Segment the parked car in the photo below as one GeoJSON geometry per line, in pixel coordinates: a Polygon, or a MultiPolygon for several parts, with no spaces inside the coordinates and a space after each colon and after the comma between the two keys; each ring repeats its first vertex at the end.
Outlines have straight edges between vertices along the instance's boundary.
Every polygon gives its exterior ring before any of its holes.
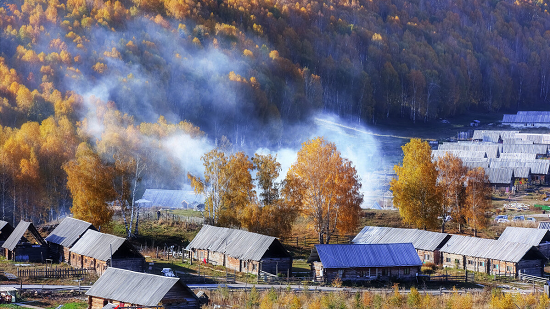
{"type": "Polygon", "coordinates": [[[172,269],[170,268],[163,268],[161,272],[164,276],[169,277],[176,277],[172,269]]]}
{"type": "Polygon", "coordinates": [[[529,221],[536,222],[536,219],[533,217],[529,217],[524,220],[529,221]]]}
{"type": "Polygon", "coordinates": [[[522,215],[518,216],[515,216],[513,219],[513,221],[524,221],[525,219],[526,218],[522,215]]]}
{"type": "Polygon", "coordinates": [[[499,218],[501,219],[498,219],[497,223],[504,223],[509,222],[509,220],[504,218],[499,218]]]}
{"type": "Polygon", "coordinates": [[[506,215],[497,215],[494,220],[495,222],[499,222],[499,220],[505,219],[507,223],[508,221],[508,216],[506,215]]]}

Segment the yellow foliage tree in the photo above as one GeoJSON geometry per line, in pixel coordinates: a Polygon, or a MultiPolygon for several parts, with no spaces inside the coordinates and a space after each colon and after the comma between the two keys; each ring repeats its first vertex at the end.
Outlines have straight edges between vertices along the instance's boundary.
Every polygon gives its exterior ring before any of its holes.
{"type": "Polygon", "coordinates": [[[342,158],[334,143],[327,142],[322,138],[318,137],[303,143],[298,155],[297,160],[291,167],[286,176],[284,193],[287,200],[298,204],[304,217],[311,219],[313,227],[319,238],[320,243],[329,243],[332,235],[338,232],[347,233],[354,232],[358,225],[358,221],[363,195],[359,192],[361,184],[355,168],[349,160],[342,158]]]}
{"type": "Polygon", "coordinates": [[[477,168],[468,171],[466,175],[467,180],[466,195],[466,203],[465,216],[468,221],[468,225],[472,228],[476,237],[477,237],[477,231],[488,226],[488,212],[491,206],[491,190],[488,179],[483,168],[477,168]]]}
{"type": "Polygon", "coordinates": [[[394,205],[398,208],[403,221],[423,229],[432,229],[438,227],[438,216],[441,214],[440,193],[436,184],[438,176],[435,164],[431,161],[431,149],[428,143],[419,139],[412,139],[406,145],[402,146],[404,156],[402,165],[396,165],[394,169],[397,175],[390,183],[390,189],[393,193],[394,197],[394,205]]]}
{"type": "Polygon", "coordinates": [[[446,155],[438,159],[436,163],[438,172],[438,185],[442,194],[441,206],[441,232],[444,232],[447,217],[450,216],[454,222],[458,223],[460,233],[464,222],[464,204],[465,190],[464,183],[467,169],[463,164],[461,159],[447,152],[446,155]]]}
{"type": "Polygon", "coordinates": [[[95,226],[99,227],[106,224],[111,220],[113,212],[109,207],[107,203],[113,201],[116,195],[112,187],[113,175],[113,169],[103,163],[97,154],[93,151],[89,145],[85,143],[81,143],[77,149],[75,159],[64,164],[63,168],[67,174],[67,185],[70,190],[73,201],[73,205],[71,211],[75,218],[90,222],[95,226]]]}

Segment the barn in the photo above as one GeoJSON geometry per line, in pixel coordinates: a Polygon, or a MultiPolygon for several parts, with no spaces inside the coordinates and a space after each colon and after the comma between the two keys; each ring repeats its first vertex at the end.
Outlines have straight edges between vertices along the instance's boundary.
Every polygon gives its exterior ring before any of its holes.
{"type": "Polygon", "coordinates": [[[161,276],[136,272],[113,267],[109,267],[103,274],[86,293],[88,297],[88,309],[101,309],[107,306],[111,308],[153,308],[155,307],[169,309],[189,309],[200,308],[197,296],[178,278],[161,276]]]}
{"type": "Polygon", "coordinates": [[[391,279],[408,280],[415,278],[418,272],[420,273],[422,262],[418,256],[414,247],[411,243],[393,243],[389,244],[323,244],[315,245],[316,254],[313,254],[308,260],[311,264],[312,275],[318,280],[322,280],[326,282],[331,282],[336,279],[348,281],[391,280],[391,279]]]}
{"type": "Polygon", "coordinates": [[[39,262],[44,262],[49,256],[48,245],[31,222],[27,222],[22,220],[19,223],[10,235],[2,245],[4,252],[5,259],[16,261],[39,262]]]}
{"type": "Polygon", "coordinates": [[[499,275],[516,277],[520,272],[526,274],[543,277],[544,271],[544,265],[547,259],[536,247],[528,244],[457,235],[453,235],[440,250],[442,254],[442,263],[443,267],[450,267],[485,273],[492,275],[499,275]]]}
{"type": "Polygon", "coordinates": [[[273,274],[283,273],[285,275],[292,270],[292,258],[288,251],[282,245],[277,238],[241,230],[204,225],[196,236],[185,249],[191,251],[194,258],[211,264],[224,266],[229,269],[235,270],[241,272],[247,272],[258,273],[262,271],[273,274]]]}
{"type": "Polygon", "coordinates": [[[498,240],[500,241],[515,242],[522,243],[537,247],[541,253],[545,255],[546,258],[550,258],[550,230],[534,228],[514,227],[508,226],[500,236],[498,240]]]}
{"type": "Polygon", "coordinates": [[[441,233],[415,229],[393,228],[387,227],[365,226],[351,242],[355,244],[373,244],[396,243],[412,243],[417,252],[419,257],[423,263],[428,262],[439,264],[439,250],[451,236],[446,233],[441,233]]]}
{"type": "Polygon", "coordinates": [[[73,218],[67,217],[44,239],[48,242],[53,258],[58,261],[70,263],[70,249],[82,236],[89,229],[95,230],[95,227],[91,223],[73,218]]]}
{"type": "Polygon", "coordinates": [[[95,269],[98,275],[103,274],[108,267],[115,267],[134,271],[143,272],[145,265],[145,259],[137,249],[130,243],[126,239],[112,235],[101,233],[89,228],[84,234],[73,246],[70,250],[70,265],[77,268],[91,268],[95,269]]]}

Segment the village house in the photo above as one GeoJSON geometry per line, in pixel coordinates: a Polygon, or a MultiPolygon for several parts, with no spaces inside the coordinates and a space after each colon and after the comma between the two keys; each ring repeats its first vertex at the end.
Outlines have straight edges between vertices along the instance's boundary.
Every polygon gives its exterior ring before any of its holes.
{"type": "Polygon", "coordinates": [[[505,192],[511,192],[514,182],[514,168],[489,168],[485,168],[485,174],[488,178],[490,185],[493,189],[493,190],[505,192]]]}
{"type": "Polygon", "coordinates": [[[69,217],[66,217],[45,239],[49,244],[51,253],[56,261],[70,263],[70,249],[82,236],[89,229],[95,230],[95,227],[91,223],[69,217]]]}
{"type": "Polygon", "coordinates": [[[312,275],[319,281],[331,282],[336,279],[348,281],[391,280],[391,279],[408,280],[415,278],[418,273],[420,273],[422,262],[418,256],[415,249],[411,243],[392,243],[390,244],[323,244],[315,245],[315,251],[308,261],[311,265],[312,275]]]}
{"type": "Polygon", "coordinates": [[[15,261],[38,262],[44,262],[49,256],[48,246],[46,242],[39,233],[31,222],[27,222],[22,220],[19,223],[10,235],[2,245],[4,249],[4,255],[6,259],[15,261]]]}
{"type": "Polygon", "coordinates": [[[112,235],[101,233],[89,228],[84,234],[73,246],[70,250],[70,265],[76,268],[94,268],[98,275],[103,274],[108,267],[115,267],[134,271],[143,272],[145,265],[145,259],[137,249],[130,243],[126,239],[112,235]]]}
{"type": "Polygon", "coordinates": [[[258,274],[262,271],[273,274],[290,274],[292,267],[292,257],[279,241],[278,238],[240,230],[204,225],[199,232],[186,248],[186,250],[191,251],[192,256],[199,261],[221,266],[241,272],[254,273],[258,274]]]}
{"type": "Polygon", "coordinates": [[[10,223],[6,221],[0,220],[0,245],[1,245],[6,241],[13,231],[14,229],[12,225],[10,223]]]}
{"type": "Polygon", "coordinates": [[[128,307],[139,308],[190,309],[200,308],[197,296],[178,278],[141,273],[117,268],[110,266],[86,293],[88,297],[88,309],[117,308],[126,308],[128,307]]]}
{"type": "Polygon", "coordinates": [[[527,127],[550,127],[550,112],[544,111],[518,111],[517,114],[504,114],[503,116],[502,125],[508,125],[512,127],[518,128],[527,127]]]}
{"type": "Polygon", "coordinates": [[[423,263],[430,262],[436,264],[440,263],[439,256],[440,258],[439,250],[451,236],[446,233],[441,233],[415,229],[393,228],[387,227],[365,226],[351,242],[355,244],[373,244],[396,243],[412,243],[419,257],[423,263]]]}
{"type": "Polygon", "coordinates": [[[527,244],[536,247],[546,258],[550,258],[550,230],[547,230],[535,228],[513,227],[508,226],[497,240],[501,241],[514,242],[527,244]]]}
{"type": "Polygon", "coordinates": [[[544,256],[536,247],[528,244],[456,235],[452,235],[451,237],[441,249],[443,267],[448,267],[462,269],[496,275],[509,276],[516,277],[520,273],[542,277],[544,273],[544,266],[547,259],[544,256]]]}

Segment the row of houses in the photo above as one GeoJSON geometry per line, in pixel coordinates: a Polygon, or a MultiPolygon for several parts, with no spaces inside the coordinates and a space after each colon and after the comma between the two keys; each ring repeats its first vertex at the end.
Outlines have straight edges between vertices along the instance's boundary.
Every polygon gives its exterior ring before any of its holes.
{"type": "Polygon", "coordinates": [[[4,221],[0,221],[0,242],[2,242],[3,254],[6,259],[17,261],[42,262],[48,259],[58,262],[65,262],[74,267],[94,269],[100,276],[110,266],[142,272],[145,266],[145,257],[125,238],[98,232],[92,224],[78,219],[67,217],[44,239],[31,222],[20,221],[16,228],[10,230],[10,224],[4,221]]]}
{"type": "Polygon", "coordinates": [[[507,227],[500,237],[496,240],[411,229],[367,226],[351,241],[355,244],[370,244],[411,243],[421,263],[431,262],[444,267],[451,267],[497,275],[517,276],[519,272],[542,277],[545,262],[550,256],[550,230],[533,228],[507,227]]]}
{"type": "Polygon", "coordinates": [[[464,141],[444,143],[437,146],[437,149],[432,150],[432,157],[434,161],[449,153],[461,159],[466,167],[471,169],[480,167],[484,169],[493,188],[502,191],[511,191],[516,184],[546,184],[550,178],[550,160],[547,160],[550,148],[550,134],[543,134],[521,133],[517,131],[476,130],[471,141],[464,141]]]}

